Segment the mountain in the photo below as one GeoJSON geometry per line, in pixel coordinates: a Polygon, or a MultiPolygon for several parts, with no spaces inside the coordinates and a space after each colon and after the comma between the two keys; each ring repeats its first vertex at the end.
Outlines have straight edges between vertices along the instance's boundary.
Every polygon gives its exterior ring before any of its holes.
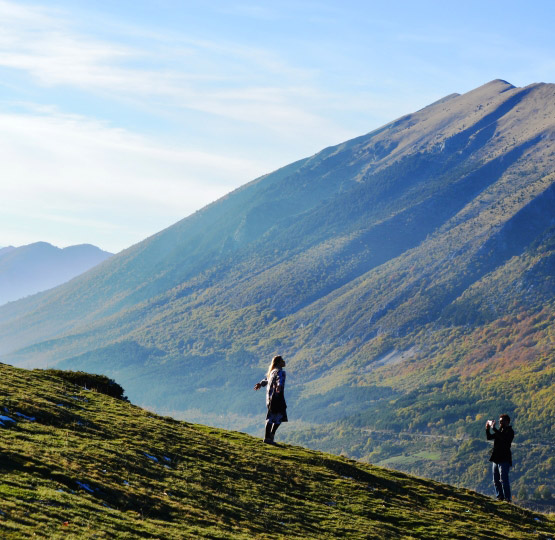
{"type": "Polygon", "coordinates": [[[19,247],[8,246],[0,249],[0,305],[15,300],[52,288],[69,280],[102,262],[112,255],[94,246],[86,244],[73,246],[61,249],[44,242],[39,242],[19,247]]]}
{"type": "Polygon", "coordinates": [[[7,247],[0,247],[0,257],[1,257],[6,254],[15,249],[13,246],[9,246],[7,247]]]}
{"type": "Polygon", "coordinates": [[[122,382],[133,402],[181,418],[255,432],[261,419],[262,400],[251,388],[262,376],[272,355],[281,353],[287,361],[290,424],[284,431],[295,442],[489,492],[491,488],[483,430],[485,421],[507,411],[516,430],[513,482],[521,496],[543,504],[555,490],[555,464],[551,458],[555,436],[554,368],[555,258],[555,85],[538,83],[520,89],[498,79],[465,94],[454,94],[356,139],[334,146],[255,180],[58,288],[0,307],[0,353],[4,362],[27,367],[53,366],[104,373],[122,382]]]}
{"type": "Polygon", "coordinates": [[[290,538],[319,539],[344,537],[353,538],[546,538],[555,534],[554,517],[531,512],[469,491],[360,463],[339,457],[288,445],[268,446],[259,438],[162,417],[97,391],[87,390],[70,382],[78,374],[93,389],[98,379],[82,374],[23,370],[0,364],[0,473],[0,533],[3,539],[30,538],[178,538],[290,538]]]}

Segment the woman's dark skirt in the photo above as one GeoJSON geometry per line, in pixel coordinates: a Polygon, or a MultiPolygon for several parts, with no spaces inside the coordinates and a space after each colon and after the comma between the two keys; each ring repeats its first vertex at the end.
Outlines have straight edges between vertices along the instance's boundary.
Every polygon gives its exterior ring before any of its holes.
{"type": "Polygon", "coordinates": [[[287,406],[284,398],[282,393],[274,393],[270,401],[266,418],[267,421],[274,424],[278,424],[288,421],[287,414],[287,406]]]}

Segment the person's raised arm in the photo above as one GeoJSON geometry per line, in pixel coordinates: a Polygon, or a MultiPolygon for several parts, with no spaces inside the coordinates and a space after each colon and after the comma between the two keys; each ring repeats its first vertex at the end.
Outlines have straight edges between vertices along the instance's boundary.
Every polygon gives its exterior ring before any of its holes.
{"type": "Polygon", "coordinates": [[[487,440],[491,440],[495,439],[497,430],[495,427],[495,421],[490,421],[488,420],[485,427],[486,431],[486,436],[487,440]],[[494,433],[490,433],[490,427],[494,429],[494,433]]]}
{"type": "Polygon", "coordinates": [[[265,377],[263,380],[255,384],[254,389],[254,390],[258,390],[262,387],[266,386],[268,383],[267,379],[265,377]]]}

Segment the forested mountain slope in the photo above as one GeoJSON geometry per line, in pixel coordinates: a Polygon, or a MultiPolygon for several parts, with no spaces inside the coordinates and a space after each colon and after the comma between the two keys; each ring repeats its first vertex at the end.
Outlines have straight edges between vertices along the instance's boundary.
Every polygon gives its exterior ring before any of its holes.
{"type": "MultiPolygon", "coordinates": [[[[76,374],[21,370],[0,364],[0,473],[0,536],[4,539],[31,538],[154,538],[158,539],[213,538],[396,538],[546,538],[555,534],[555,521],[550,517],[496,501],[473,492],[293,446],[270,446],[251,436],[183,422],[153,414],[131,404],[68,382],[76,374]]],[[[95,377],[79,374],[89,387],[96,385],[95,377]]]]}
{"type": "Polygon", "coordinates": [[[513,474],[524,499],[538,490],[555,489],[552,455],[555,412],[553,374],[554,366],[555,84],[535,84],[520,89],[498,79],[464,95],[455,94],[361,137],[327,149],[252,182],[167,229],[106,261],[103,265],[54,290],[0,308],[0,345],[3,361],[28,366],[52,365],[103,372],[119,379],[136,402],[185,418],[254,430],[253,416],[262,405],[252,389],[272,355],[280,352],[287,360],[290,416],[312,426],[290,435],[304,443],[418,472],[489,490],[482,428],[486,419],[507,411],[514,419],[519,460],[513,474]]]}

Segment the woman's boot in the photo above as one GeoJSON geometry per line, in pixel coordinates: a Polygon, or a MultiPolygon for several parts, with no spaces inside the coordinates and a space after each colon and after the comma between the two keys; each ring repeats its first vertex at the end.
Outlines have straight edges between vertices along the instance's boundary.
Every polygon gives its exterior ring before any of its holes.
{"type": "Polygon", "coordinates": [[[272,427],[273,427],[272,423],[268,422],[266,422],[265,431],[265,436],[264,443],[272,444],[273,442],[273,438],[272,427]]]}

